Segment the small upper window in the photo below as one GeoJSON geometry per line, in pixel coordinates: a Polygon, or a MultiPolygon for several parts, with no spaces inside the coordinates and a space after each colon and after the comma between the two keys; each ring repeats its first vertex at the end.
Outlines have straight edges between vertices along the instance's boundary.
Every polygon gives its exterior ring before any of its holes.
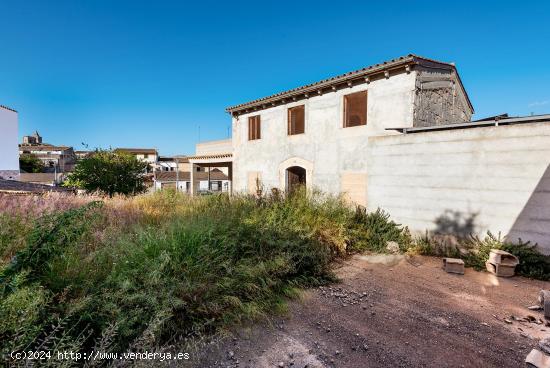
{"type": "Polygon", "coordinates": [[[367,91],[362,91],[344,96],[344,127],[351,127],[365,125],[367,124],[367,91]]]}
{"type": "Polygon", "coordinates": [[[288,135],[293,135],[300,134],[304,133],[305,129],[305,106],[301,105],[288,109],[288,135]]]}
{"type": "Polygon", "coordinates": [[[261,138],[261,126],[260,115],[255,115],[257,116],[252,116],[248,118],[248,139],[251,140],[256,140],[261,138]]]}

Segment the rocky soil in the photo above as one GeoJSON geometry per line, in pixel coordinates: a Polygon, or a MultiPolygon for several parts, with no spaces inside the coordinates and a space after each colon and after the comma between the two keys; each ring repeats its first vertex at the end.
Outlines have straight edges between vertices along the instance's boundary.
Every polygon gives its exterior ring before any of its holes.
{"type": "Polygon", "coordinates": [[[346,367],[522,367],[526,356],[542,337],[550,335],[550,327],[543,322],[541,312],[526,308],[537,303],[538,290],[550,287],[548,283],[517,277],[508,279],[498,278],[488,273],[467,269],[465,275],[448,274],[443,271],[440,259],[426,257],[376,256],[357,256],[342,264],[336,271],[341,283],[306,291],[301,299],[291,302],[288,314],[262,323],[236,328],[231,336],[211,341],[199,352],[195,352],[187,363],[194,367],[298,367],[303,368],[346,367]]]}

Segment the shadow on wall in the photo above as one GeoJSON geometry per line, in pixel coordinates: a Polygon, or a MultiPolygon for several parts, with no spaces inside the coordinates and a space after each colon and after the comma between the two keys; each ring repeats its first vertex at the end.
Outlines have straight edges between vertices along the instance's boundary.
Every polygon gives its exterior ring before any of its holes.
{"type": "Polygon", "coordinates": [[[454,254],[459,257],[460,248],[460,242],[476,232],[479,227],[476,223],[476,218],[478,217],[478,213],[472,213],[466,214],[459,211],[447,209],[439,216],[434,221],[435,227],[432,231],[430,237],[432,242],[437,245],[435,251],[437,255],[448,256],[454,254]]]}
{"type": "Polygon", "coordinates": [[[446,210],[443,214],[436,218],[434,222],[436,226],[433,233],[440,235],[453,235],[461,238],[465,238],[476,232],[476,218],[478,213],[465,214],[459,211],[450,210],[446,210]]]}
{"type": "Polygon", "coordinates": [[[507,240],[515,242],[519,239],[538,244],[538,249],[546,254],[550,254],[550,165],[548,165],[534,190],[506,236],[507,240]]]}

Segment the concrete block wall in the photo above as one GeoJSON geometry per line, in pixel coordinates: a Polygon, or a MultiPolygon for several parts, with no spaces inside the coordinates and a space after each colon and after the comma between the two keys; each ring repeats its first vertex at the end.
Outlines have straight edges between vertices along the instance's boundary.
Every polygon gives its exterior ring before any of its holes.
{"type": "Polygon", "coordinates": [[[392,136],[370,137],[366,150],[368,183],[367,188],[368,210],[374,210],[379,207],[389,212],[393,219],[418,232],[431,231],[464,235],[471,232],[481,235],[489,230],[513,240],[521,239],[536,242],[545,253],[550,254],[550,123],[534,123],[529,124],[429,132],[392,136]]]}

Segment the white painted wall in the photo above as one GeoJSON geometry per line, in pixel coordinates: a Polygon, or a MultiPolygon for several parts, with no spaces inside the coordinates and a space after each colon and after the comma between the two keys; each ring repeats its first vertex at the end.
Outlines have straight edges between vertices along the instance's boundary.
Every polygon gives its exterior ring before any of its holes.
{"type": "Polygon", "coordinates": [[[197,143],[196,146],[196,155],[204,155],[218,153],[228,153],[232,152],[232,139],[225,139],[223,140],[208,141],[197,143]]]}
{"type": "Polygon", "coordinates": [[[374,210],[378,207],[388,211],[394,220],[420,232],[437,230],[436,221],[456,210],[463,220],[473,216],[476,233],[482,235],[488,230],[496,234],[500,232],[511,240],[523,239],[537,242],[546,253],[550,253],[550,123],[530,124],[432,132],[392,136],[370,137],[366,152],[368,171],[368,210],[374,210]]]}
{"type": "Polygon", "coordinates": [[[0,178],[11,179],[17,179],[19,175],[19,160],[18,137],[18,113],[0,106],[0,178]]]}
{"type": "Polygon", "coordinates": [[[233,153],[234,157],[233,184],[236,192],[246,192],[248,183],[248,173],[259,172],[265,189],[276,187],[280,188],[285,179],[280,176],[281,169],[284,175],[285,165],[291,166],[293,161],[310,163],[307,176],[307,185],[331,193],[340,193],[341,173],[366,173],[367,167],[365,158],[369,136],[394,133],[386,131],[386,127],[410,127],[413,123],[413,109],[416,72],[393,75],[388,79],[381,79],[318,96],[312,96],[308,99],[270,108],[233,118],[233,153]],[[367,126],[343,128],[343,95],[368,90],[367,126]],[[287,136],[287,108],[305,104],[305,134],[287,136]],[[261,115],[261,140],[248,141],[248,116],[261,115]]]}

